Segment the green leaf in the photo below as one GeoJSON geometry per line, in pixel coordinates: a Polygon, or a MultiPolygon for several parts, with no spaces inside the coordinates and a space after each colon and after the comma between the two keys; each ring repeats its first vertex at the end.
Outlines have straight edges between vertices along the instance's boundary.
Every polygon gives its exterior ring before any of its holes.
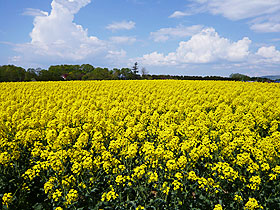
{"type": "Polygon", "coordinates": [[[35,210],[43,210],[44,209],[42,204],[40,203],[38,203],[34,205],[33,208],[35,210]]]}

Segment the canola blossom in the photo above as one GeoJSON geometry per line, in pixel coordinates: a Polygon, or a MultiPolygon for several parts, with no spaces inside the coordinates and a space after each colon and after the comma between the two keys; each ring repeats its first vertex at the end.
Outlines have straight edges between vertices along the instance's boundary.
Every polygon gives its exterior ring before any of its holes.
{"type": "Polygon", "coordinates": [[[90,81],[54,82],[0,83],[0,194],[2,209],[54,209],[58,210],[73,209],[210,209],[280,209],[280,84],[209,81],[171,81],[90,81]]]}

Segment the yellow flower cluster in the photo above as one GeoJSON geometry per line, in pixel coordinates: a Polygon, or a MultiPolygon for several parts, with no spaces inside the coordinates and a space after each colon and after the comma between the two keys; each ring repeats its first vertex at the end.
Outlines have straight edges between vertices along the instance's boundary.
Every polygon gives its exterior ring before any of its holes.
{"type": "Polygon", "coordinates": [[[234,200],[238,201],[239,202],[243,200],[241,196],[236,194],[234,198],[234,200]]]}
{"type": "Polygon", "coordinates": [[[2,203],[3,205],[8,207],[10,203],[11,203],[13,198],[12,193],[5,193],[2,198],[2,203]]]}
{"type": "Polygon", "coordinates": [[[214,210],[223,210],[222,206],[220,204],[216,204],[218,205],[215,205],[214,210]]]}
{"type": "Polygon", "coordinates": [[[66,198],[66,205],[68,205],[72,203],[77,201],[78,199],[78,194],[77,190],[72,189],[67,193],[66,198]]]}
{"type": "Polygon", "coordinates": [[[249,198],[249,200],[245,205],[244,209],[247,210],[262,209],[263,209],[263,207],[257,203],[259,202],[254,198],[249,198]]]}
{"type": "Polygon", "coordinates": [[[249,183],[251,184],[247,185],[250,189],[254,190],[258,190],[259,188],[260,183],[261,185],[261,178],[258,176],[254,176],[252,177],[251,177],[249,181],[251,182],[249,183]]]}
{"type": "Polygon", "coordinates": [[[112,186],[110,186],[111,190],[109,192],[105,193],[103,193],[102,198],[101,200],[104,201],[108,201],[115,200],[119,195],[117,194],[112,186]]]}
{"type": "MultiPolygon", "coordinates": [[[[234,186],[238,186],[240,191],[232,192],[232,202],[242,203],[244,209],[254,209],[262,207],[256,199],[245,197],[240,193],[246,191],[245,195],[251,195],[261,188],[263,184],[280,181],[280,84],[204,81],[169,81],[94,81],[7,83],[0,83],[0,173],[14,170],[20,174],[21,185],[32,191],[32,183],[41,179],[46,197],[57,206],[68,207],[77,203],[87,202],[85,196],[98,191],[98,202],[106,203],[125,198],[132,200],[132,196],[122,196],[124,189],[131,189],[135,196],[152,197],[160,197],[167,202],[171,191],[179,194],[191,192],[185,197],[196,200],[199,193],[211,196],[218,193],[229,195],[234,186]],[[136,192],[140,185],[149,189],[136,192]]],[[[3,205],[7,205],[12,201],[11,193],[2,194],[3,205]]],[[[212,204],[213,209],[222,209],[221,204],[212,204]]],[[[138,209],[143,209],[142,203],[137,203],[138,209]]]]}

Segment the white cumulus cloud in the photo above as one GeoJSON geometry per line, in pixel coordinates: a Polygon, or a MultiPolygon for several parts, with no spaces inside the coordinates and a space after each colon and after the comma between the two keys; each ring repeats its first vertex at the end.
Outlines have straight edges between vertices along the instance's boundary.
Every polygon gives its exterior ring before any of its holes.
{"type": "Polygon", "coordinates": [[[135,22],[131,21],[122,21],[120,22],[113,22],[113,23],[108,25],[108,26],[105,28],[113,31],[120,30],[130,30],[134,28],[135,28],[135,22]]]}
{"type": "Polygon", "coordinates": [[[108,51],[108,55],[107,53],[106,58],[112,59],[115,60],[119,60],[125,57],[126,55],[126,50],[125,52],[122,48],[120,51],[114,51],[112,50],[108,51]]]}
{"type": "Polygon", "coordinates": [[[197,33],[202,30],[203,26],[199,25],[187,26],[179,25],[179,26],[172,28],[173,27],[167,28],[162,28],[155,32],[151,32],[151,34],[150,34],[153,40],[157,42],[162,42],[166,41],[171,38],[181,38],[191,36],[197,33]]]}
{"type": "Polygon", "coordinates": [[[39,15],[36,16],[33,23],[34,25],[32,32],[30,33],[31,41],[30,43],[22,44],[18,45],[15,50],[23,54],[23,59],[32,59],[30,60],[38,59],[61,60],[67,60],[76,61],[84,59],[88,57],[95,56],[96,54],[103,53],[106,49],[106,43],[98,39],[97,37],[88,35],[88,31],[78,24],[74,23],[74,15],[83,7],[90,3],[90,0],[53,0],[51,4],[52,9],[50,13],[43,16],[39,15]]]}
{"type": "Polygon", "coordinates": [[[263,61],[271,63],[276,63],[280,62],[280,51],[275,48],[277,47],[273,46],[268,46],[270,47],[263,47],[259,48],[256,54],[257,55],[261,56],[263,59],[263,61]]]}
{"type": "Polygon", "coordinates": [[[248,57],[249,53],[249,46],[251,41],[248,37],[244,37],[243,39],[236,42],[233,42],[228,39],[219,36],[215,29],[211,28],[207,28],[194,35],[187,41],[183,41],[179,43],[179,46],[176,50],[176,52],[172,52],[166,55],[156,52],[149,54],[144,55],[142,58],[139,58],[143,64],[150,65],[176,65],[194,63],[208,63],[225,60],[223,61],[237,62],[242,61],[248,57]]]}
{"type": "Polygon", "coordinates": [[[52,4],[55,3],[62,5],[63,5],[64,8],[68,10],[71,14],[75,14],[83,7],[92,2],[90,1],[92,0],[53,0],[52,4]]]}

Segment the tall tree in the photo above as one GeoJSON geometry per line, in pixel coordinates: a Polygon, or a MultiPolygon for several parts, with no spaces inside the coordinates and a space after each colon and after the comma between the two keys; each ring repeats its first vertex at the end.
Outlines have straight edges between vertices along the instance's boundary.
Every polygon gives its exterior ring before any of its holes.
{"type": "Polygon", "coordinates": [[[132,72],[135,74],[139,73],[138,72],[138,63],[136,61],[134,65],[132,68],[132,72]]]}

